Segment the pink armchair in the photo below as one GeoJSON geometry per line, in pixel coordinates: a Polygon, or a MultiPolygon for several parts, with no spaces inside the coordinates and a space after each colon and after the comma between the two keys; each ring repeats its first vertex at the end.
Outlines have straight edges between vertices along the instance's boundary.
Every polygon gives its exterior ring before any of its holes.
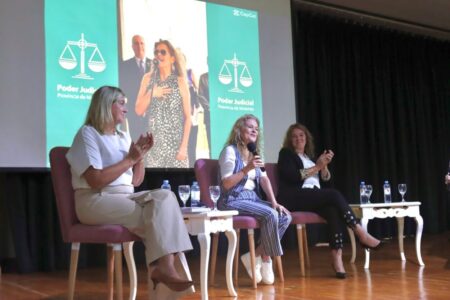
{"type": "Polygon", "coordinates": [[[134,242],[141,239],[130,232],[124,227],[120,225],[100,225],[94,226],[81,224],[78,219],[75,212],[74,197],[74,191],[72,187],[70,167],[65,156],[68,150],[68,147],[55,147],[50,152],[50,156],[51,174],[56,201],[63,240],[72,245],[70,266],[68,299],[73,299],[75,286],[78,258],[80,243],[103,243],[108,244],[107,250],[108,256],[108,299],[112,299],[113,295],[113,281],[114,267],[116,270],[115,274],[116,286],[116,295],[118,299],[123,299],[122,280],[122,245],[128,267],[130,280],[130,292],[129,299],[135,299],[137,290],[137,277],[132,248],[134,242]]]}

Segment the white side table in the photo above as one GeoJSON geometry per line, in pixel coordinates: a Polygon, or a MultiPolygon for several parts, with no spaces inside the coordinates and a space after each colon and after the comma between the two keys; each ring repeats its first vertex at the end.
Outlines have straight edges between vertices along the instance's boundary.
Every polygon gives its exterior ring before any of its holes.
{"type": "MultiPolygon", "coordinates": [[[[376,218],[380,218],[382,219],[390,217],[394,217],[397,219],[398,229],[398,238],[400,257],[402,261],[406,260],[404,252],[403,242],[404,222],[404,217],[411,217],[415,219],[417,226],[415,239],[416,253],[419,265],[424,266],[424,263],[421,256],[421,240],[423,228],[423,219],[420,214],[420,208],[421,202],[395,202],[391,203],[355,204],[350,205],[356,216],[361,218],[361,225],[367,232],[368,221],[376,218]]],[[[352,254],[351,263],[355,263],[356,251],[355,239],[353,231],[349,230],[352,247],[352,254]]],[[[370,251],[365,249],[365,261],[364,268],[368,270],[370,259],[370,251]]]]}
{"type": "Polygon", "coordinates": [[[198,213],[183,213],[184,218],[189,234],[197,236],[200,246],[201,258],[200,273],[201,295],[201,299],[205,300],[208,299],[208,285],[207,281],[208,277],[208,271],[211,239],[210,234],[212,233],[225,232],[228,239],[228,247],[226,263],[226,278],[228,293],[231,296],[236,297],[237,295],[233,285],[232,276],[232,265],[236,248],[236,233],[233,228],[233,216],[238,215],[238,211],[233,210],[227,211],[213,211],[198,213]]]}

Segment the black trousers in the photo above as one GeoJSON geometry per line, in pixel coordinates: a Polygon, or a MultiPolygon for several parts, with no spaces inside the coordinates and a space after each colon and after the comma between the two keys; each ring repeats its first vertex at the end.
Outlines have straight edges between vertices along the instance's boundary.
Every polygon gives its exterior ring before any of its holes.
{"type": "Polygon", "coordinates": [[[310,211],[318,214],[327,221],[329,228],[329,241],[331,249],[339,249],[343,248],[343,232],[346,226],[353,228],[357,225],[357,220],[353,212],[343,195],[338,191],[334,189],[299,189],[294,193],[290,192],[288,196],[279,198],[278,201],[291,211],[310,211]]]}

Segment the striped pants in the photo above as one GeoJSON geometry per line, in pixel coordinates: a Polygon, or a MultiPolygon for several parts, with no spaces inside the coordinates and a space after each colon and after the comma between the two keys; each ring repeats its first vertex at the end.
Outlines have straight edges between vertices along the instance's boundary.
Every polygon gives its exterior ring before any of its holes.
{"type": "Polygon", "coordinates": [[[229,197],[226,199],[220,199],[218,204],[220,209],[227,210],[238,210],[240,215],[250,216],[256,218],[260,225],[260,239],[258,244],[262,245],[263,254],[270,256],[279,256],[283,255],[283,252],[280,241],[292,219],[290,215],[281,214],[273,208],[269,202],[261,200],[253,190],[244,190],[235,197],[229,197]]]}

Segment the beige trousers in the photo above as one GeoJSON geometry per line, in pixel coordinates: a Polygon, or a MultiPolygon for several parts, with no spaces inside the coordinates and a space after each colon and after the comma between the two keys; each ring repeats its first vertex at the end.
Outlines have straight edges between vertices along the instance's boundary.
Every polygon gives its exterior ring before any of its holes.
{"type": "Polygon", "coordinates": [[[132,232],[142,238],[146,251],[146,261],[148,265],[163,256],[174,253],[191,250],[192,246],[175,194],[171,191],[163,190],[147,191],[150,200],[143,204],[139,204],[130,198],[133,196],[133,187],[129,186],[117,186],[115,187],[107,187],[101,190],[83,189],[75,190],[75,206],[77,215],[81,223],[90,225],[109,224],[119,224],[124,226],[132,232]]]}

